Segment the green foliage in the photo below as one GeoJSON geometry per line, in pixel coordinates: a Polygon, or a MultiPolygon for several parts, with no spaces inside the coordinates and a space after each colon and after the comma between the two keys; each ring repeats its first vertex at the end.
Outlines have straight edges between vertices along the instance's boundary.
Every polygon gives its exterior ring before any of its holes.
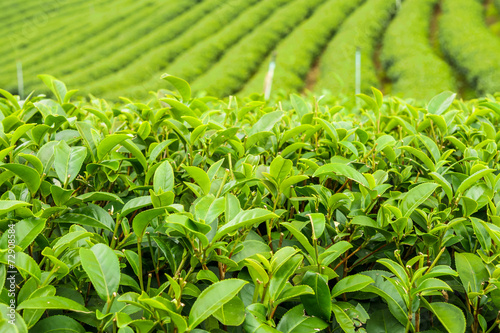
{"type": "Polygon", "coordinates": [[[355,59],[356,49],[359,47],[361,52],[362,92],[370,91],[370,87],[379,87],[380,83],[376,73],[375,65],[373,61],[373,57],[376,46],[390,20],[395,13],[396,7],[396,2],[391,0],[368,0],[353,13],[342,25],[340,29],[328,45],[320,61],[320,74],[315,90],[319,91],[326,89],[336,93],[351,94],[355,93],[355,59]]]}
{"type": "Polygon", "coordinates": [[[435,6],[439,4],[437,0],[407,0],[402,3],[401,9],[389,26],[384,35],[381,59],[392,83],[391,90],[392,94],[424,100],[428,100],[438,93],[447,90],[456,91],[456,84],[451,67],[436,54],[429,42],[429,35],[431,20],[435,6]]]}
{"type": "Polygon", "coordinates": [[[494,93],[500,91],[500,83],[496,79],[500,73],[500,39],[489,30],[484,21],[483,8],[482,2],[477,0],[445,0],[442,4],[442,8],[443,12],[440,20],[439,33],[440,44],[445,54],[460,70],[464,75],[469,83],[479,94],[494,93]]]}
{"type": "Polygon", "coordinates": [[[242,332],[425,332],[493,332],[500,326],[500,206],[499,146],[500,104],[497,100],[458,101],[449,91],[434,97],[425,109],[373,91],[373,97],[360,94],[357,107],[330,107],[334,97],[312,102],[295,94],[276,105],[248,99],[193,98],[187,81],[167,75],[163,78],[176,88],[165,98],[154,98],[146,103],[109,104],[105,101],[74,102],[65,84],[48,75],[41,77],[56,98],[31,97],[25,101],[4,92],[0,102],[0,264],[0,330],[8,332],[242,332]],[[11,300],[15,300],[14,323],[9,315],[11,300]],[[17,281],[11,285],[10,275],[14,269],[17,281]]]}
{"type": "Polygon", "coordinates": [[[258,69],[260,64],[273,49],[276,44],[283,38],[289,34],[294,28],[310,16],[319,5],[326,0],[295,0],[275,12],[274,15],[242,39],[228,52],[208,71],[193,82],[193,89],[200,91],[205,91],[209,94],[217,96],[226,96],[236,92],[243,88],[245,82],[249,80],[258,69]]]}
{"type": "MultiPolygon", "coordinates": [[[[273,90],[296,91],[300,91],[304,86],[306,77],[314,62],[321,53],[325,46],[347,17],[363,0],[329,0],[317,8],[313,15],[287,36],[275,49],[276,57],[276,69],[273,81],[273,90]]],[[[252,93],[263,91],[263,84],[269,68],[270,56],[262,64],[258,71],[239,94],[242,96],[246,96],[252,93]]]]}

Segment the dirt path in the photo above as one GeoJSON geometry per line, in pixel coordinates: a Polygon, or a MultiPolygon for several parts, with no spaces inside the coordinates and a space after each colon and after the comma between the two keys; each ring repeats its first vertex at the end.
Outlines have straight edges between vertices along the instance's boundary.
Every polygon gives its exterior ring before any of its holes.
{"type": "Polygon", "coordinates": [[[439,30],[439,18],[442,14],[441,1],[438,1],[438,2],[435,7],[432,16],[429,28],[429,41],[431,46],[435,51],[439,55],[442,57],[442,53],[439,44],[438,32],[439,30]]]}
{"type": "Polygon", "coordinates": [[[314,91],[314,88],[318,79],[320,75],[320,64],[321,56],[323,53],[322,51],[320,54],[316,59],[309,71],[305,79],[305,84],[302,93],[306,91],[314,91]]]}
{"type": "Polygon", "coordinates": [[[384,67],[381,60],[381,56],[383,45],[383,34],[379,40],[374,51],[372,60],[373,62],[377,77],[379,79],[380,85],[379,90],[385,95],[390,94],[391,90],[391,82],[387,75],[384,67]]]}
{"type": "Polygon", "coordinates": [[[475,98],[475,90],[470,86],[465,77],[461,72],[459,68],[456,67],[454,63],[445,57],[443,53],[440,45],[439,36],[439,21],[442,14],[442,0],[439,0],[436,5],[431,20],[429,28],[429,42],[431,46],[437,55],[451,67],[457,84],[457,92],[460,97],[465,98],[475,98]]]}
{"type": "Polygon", "coordinates": [[[490,27],[491,26],[499,21],[498,12],[496,8],[493,0],[487,0],[483,3],[485,14],[485,19],[486,25],[490,27]]]}

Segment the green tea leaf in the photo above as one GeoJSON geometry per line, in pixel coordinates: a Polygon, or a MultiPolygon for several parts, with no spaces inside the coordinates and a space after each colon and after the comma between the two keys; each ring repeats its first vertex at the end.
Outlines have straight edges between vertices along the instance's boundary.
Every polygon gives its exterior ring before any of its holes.
{"type": "Polygon", "coordinates": [[[211,285],[201,293],[193,305],[189,314],[189,319],[188,321],[190,330],[196,327],[225,304],[232,300],[247,282],[239,279],[227,279],[211,285]]]}
{"type": "Polygon", "coordinates": [[[157,193],[171,191],[173,191],[174,187],[174,172],[171,165],[168,161],[163,161],[160,165],[156,170],[153,179],[153,183],[154,191],[157,193]]]}
{"type": "Polygon", "coordinates": [[[81,248],[79,253],[83,269],[84,269],[101,299],[105,301],[110,301],[113,296],[113,293],[117,292],[120,280],[120,271],[118,259],[116,255],[111,248],[104,244],[96,244],[91,249],[81,248]]]}
{"type": "Polygon", "coordinates": [[[331,314],[331,304],[330,292],[328,286],[327,280],[320,274],[315,272],[307,271],[304,276],[302,280],[302,284],[307,285],[313,289],[315,295],[302,295],[300,298],[303,305],[307,313],[312,316],[318,317],[326,321],[329,321],[331,314]]]}

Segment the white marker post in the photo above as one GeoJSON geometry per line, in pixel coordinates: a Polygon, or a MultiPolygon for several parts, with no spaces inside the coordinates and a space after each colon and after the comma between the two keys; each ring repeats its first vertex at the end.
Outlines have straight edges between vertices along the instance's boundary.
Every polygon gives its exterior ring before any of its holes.
{"type": "Polygon", "coordinates": [[[18,93],[21,99],[23,99],[24,95],[24,89],[23,74],[22,63],[19,59],[17,62],[17,70],[18,88],[18,93]]]}
{"type": "Polygon", "coordinates": [[[400,9],[401,5],[401,0],[396,0],[396,6],[398,10],[400,9]]]}
{"type": "Polygon", "coordinates": [[[276,66],[276,53],[273,53],[272,56],[267,75],[266,75],[264,91],[265,91],[265,100],[269,100],[271,95],[273,78],[276,66]]]}
{"type": "Polygon", "coordinates": [[[361,92],[361,51],[359,47],[357,47],[356,52],[355,61],[356,65],[355,82],[356,95],[360,94],[361,92]]]}

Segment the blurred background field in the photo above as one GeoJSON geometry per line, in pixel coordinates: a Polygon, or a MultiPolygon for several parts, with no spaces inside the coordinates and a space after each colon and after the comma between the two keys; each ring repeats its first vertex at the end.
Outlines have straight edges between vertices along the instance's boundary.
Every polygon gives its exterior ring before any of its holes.
{"type": "Polygon", "coordinates": [[[199,0],[85,0],[25,0],[21,1],[2,1],[0,5],[0,87],[14,93],[47,92],[37,74],[50,74],[65,82],[69,88],[78,87],[80,97],[88,94],[116,100],[120,96],[142,99],[167,84],[159,78],[164,72],[187,79],[196,91],[221,97],[262,92],[271,61],[275,61],[272,92],[309,92],[320,94],[328,90],[337,95],[350,95],[356,92],[356,49],[360,52],[361,92],[367,92],[373,85],[388,95],[425,100],[444,90],[456,91],[462,98],[472,98],[500,91],[500,0],[199,0]]]}

